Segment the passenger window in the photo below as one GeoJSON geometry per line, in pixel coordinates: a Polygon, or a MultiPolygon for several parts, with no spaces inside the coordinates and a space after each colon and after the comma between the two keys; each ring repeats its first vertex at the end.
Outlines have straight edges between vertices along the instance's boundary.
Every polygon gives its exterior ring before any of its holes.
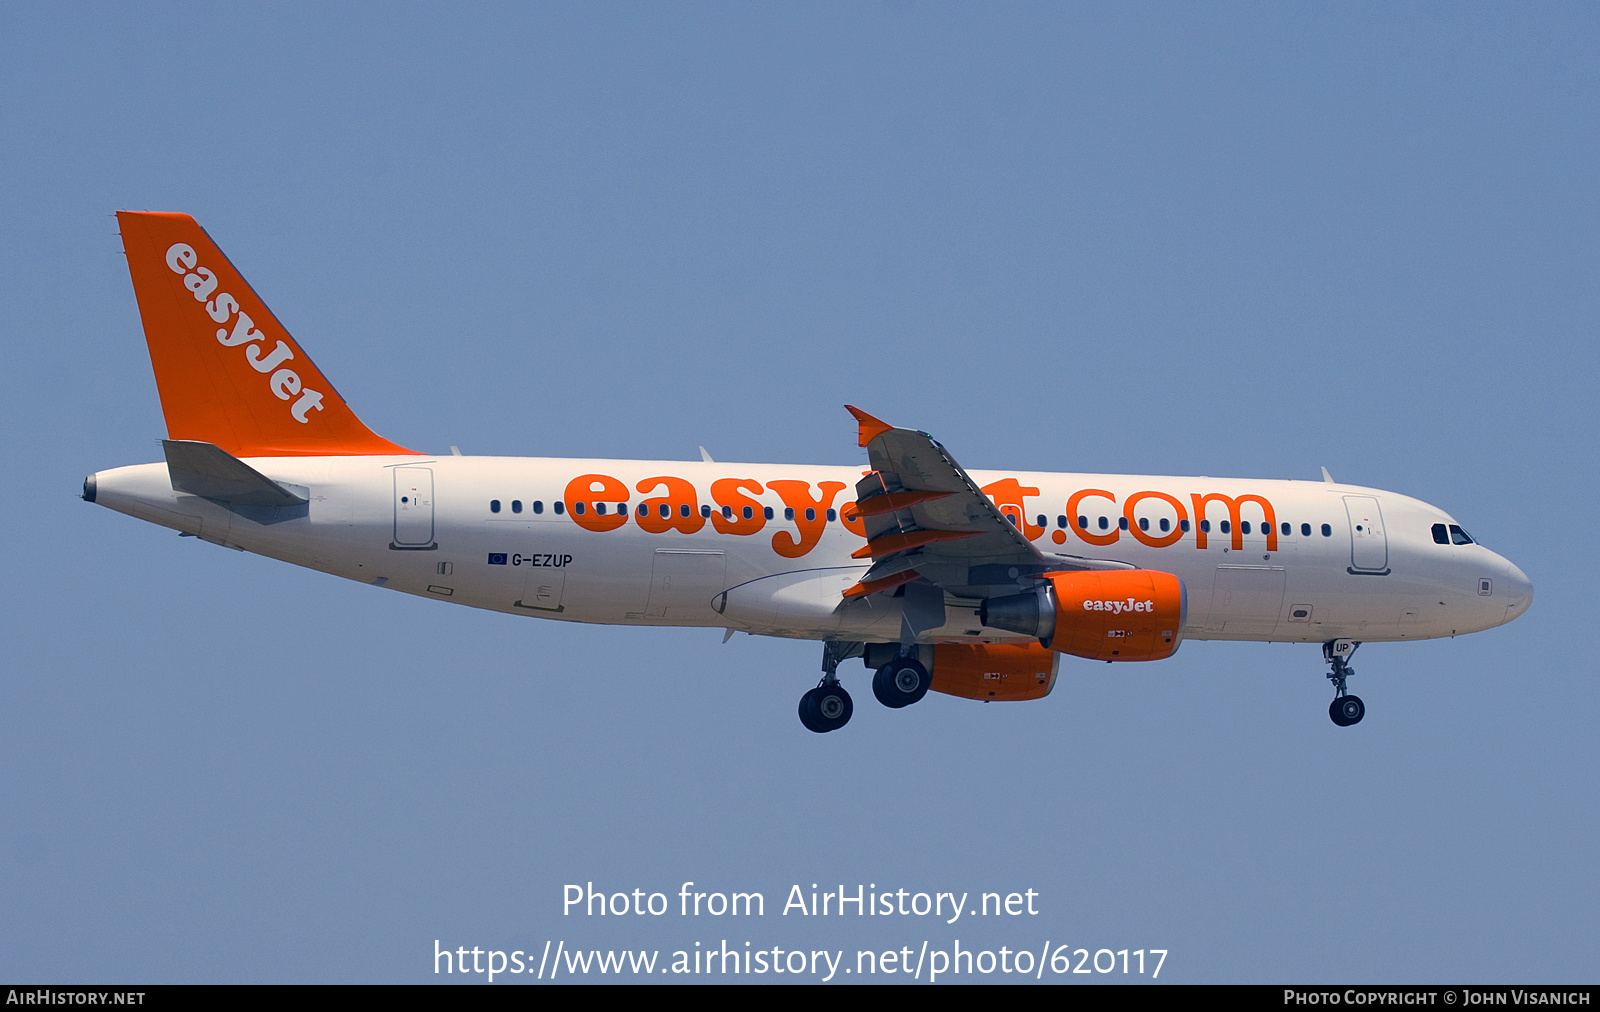
{"type": "Polygon", "coordinates": [[[501,510],[501,501],[497,499],[491,500],[489,508],[491,513],[498,514],[501,510]]]}
{"type": "Polygon", "coordinates": [[[1321,524],[1321,531],[1323,537],[1332,537],[1332,529],[1330,524],[1321,524]]]}
{"type": "Polygon", "coordinates": [[[1036,526],[1043,528],[1048,526],[1048,518],[1044,515],[1038,515],[1036,526]]]}
{"type": "MultiPolygon", "coordinates": [[[[725,505],[722,508],[722,514],[725,519],[731,519],[733,514],[733,507],[725,505]]],[[[748,514],[750,508],[746,507],[746,513],[748,514]]]]}
{"type": "Polygon", "coordinates": [[[658,510],[660,517],[664,519],[670,518],[671,512],[670,504],[663,503],[659,506],[658,510]]]}
{"type": "Polygon", "coordinates": [[[1104,516],[1100,516],[1098,521],[1098,525],[1101,530],[1105,530],[1109,528],[1108,518],[1104,516]]]}
{"type": "Polygon", "coordinates": [[[1078,518],[1078,525],[1080,529],[1088,530],[1088,522],[1086,516],[1080,515],[1078,518]]]}
{"type": "MultiPolygon", "coordinates": [[[[608,510],[607,504],[603,502],[595,503],[595,511],[597,515],[606,515],[608,510]]],[[[516,505],[514,502],[514,508],[516,505]]]]}
{"type": "Polygon", "coordinates": [[[826,519],[831,522],[836,520],[837,516],[836,512],[833,508],[829,508],[826,512],[826,519]]]}
{"type": "Polygon", "coordinates": [[[1441,523],[1432,524],[1431,531],[1434,542],[1441,545],[1446,545],[1451,544],[1446,525],[1441,523]]]}
{"type": "Polygon", "coordinates": [[[708,505],[701,505],[701,515],[705,518],[709,518],[711,514],[711,507],[708,505]]]}
{"type": "Polygon", "coordinates": [[[1127,530],[1129,526],[1127,518],[1125,516],[1119,519],[1119,529],[1123,530],[1127,530]]]}
{"type": "Polygon", "coordinates": [[[1252,532],[1251,523],[1247,521],[1241,521],[1241,533],[1245,534],[1249,534],[1252,532]]]}
{"type": "Polygon", "coordinates": [[[795,517],[795,510],[791,507],[786,507],[784,513],[786,520],[793,520],[795,517]]]}
{"type": "Polygon", "coordinates": [[[1199,523],[1200,531],[1203,533],[1210,533],[1210,523],[1208,519],[1201,519],[1199,523]]]}
{"type": "Polygon", "coordinates": [[[765,519],[771,520],[774,516],[774,512],[773,507],[767,506],[763,508],[763,512],[765,519]]]}
{"type": "Polygon", "coordinates": [[[1162,518],[1159,522],[1159,527],[1162,532],[1168,532],[1170,529],[1170,520],[1166,518],[1162,518]]]}
{"type": "Polygon", "coordinates": [[[565,511],[565,506],[563,501],[558,500],[553,503],[553,510],[556,515],[564,515],[565,511]]]}
{"type": "Polygon", "coordinates": [[[748,519],[753,519],[753,508],[750,506],[744,506],[742,512],[743,519],[750,520],[748,519]]]}
{"type": "Polygon", "coordinates": [[[648,516],[648,508],[646,504],[642,503],[637,508],[637,512],[638,516],[643,517],[648,516]]]}
{"type": "Polygon", "coordinates": [[[687,518],[691,516],[691,508],[689,504],[685,503],[679,506],[680,517],[687,518]]]}
{"type": "Polygon", "coordinates": [[[522,511],[522,502],[519,500],[513,500],[511,504],[511,512],[515,514],[520,514],[522,511]]]}
{"type": "Polygon", "coordinates": [[[574,512],[578,515],[584,515],[586,511],[586,505],[582,500],[574,503],[574,512]]]}
{"type": "Polygon", "coordinates": [[[1308,523],[1301,523],[1301,534],[1308,537],[1312,535],[1311,525],[1308,523]]]}
{"type": "Polygon", "coordinates": [[[1065,529],[1067,526],[1067,518],[1063,515],[1059,515],[1056,519],[1056,524],[1059,529],[1065,529]]]}
{"type": "Polygon", "coordinates": [[[1290,536],[1292,532],[1292,525],[1286,522],[1281,524],[1281,532],[1283,536],[1290,536]]]}
{"type": "Polygon", "coordinates": [[[1180,530],[1184,532],[1190,532],[1190,521],[1187,519],[1181,519],[1179,523],[1180,530]]]}
{"type": "Polygon", "coordinates": [[[543,505],[542,501],[537,501],[537,500],[532,503],[532,512],[537,515],[542,514],[543,510],[543,505]]]}
{"type": "Polygon", "coordinates": [[[1139,518],[1139,527],[1141,531],[1149,531],[1149,522],[1147,518],[1139,518]]]}
{"type": "Polygon", "coordinates": [[[1220,522],[1220,529],[1221,533],[1231,533],[1231,521],[1225,520],[1220,522]]]}
{"type": "Polygon", "coordinates": [[[805,512],[807,521],[811,522],[815,521],[816,517],[815,509],[811,507],[807,507],[805,512]]]}

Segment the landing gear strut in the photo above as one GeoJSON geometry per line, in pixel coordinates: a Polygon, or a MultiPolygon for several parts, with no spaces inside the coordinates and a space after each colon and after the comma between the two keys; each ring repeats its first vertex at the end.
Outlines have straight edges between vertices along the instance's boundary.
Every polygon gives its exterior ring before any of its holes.
{"type": "Polygon", "coordinates": [[[824,643],[823,678],[817,686],[801,696],[798,710],[800,721],[809,730],[819,733],[826,733],[843,727],[852,717],[853,703],[849,694],[838,681],[836,671],[839,661],[858,653],[862,644],[828,641],[824,643]]]}
{"type": "Polygon", "coordinates": [[[1347,693],[1346,679],[1355,672],[1348,664],[1348,660],[1359,646],[1360,642],[1344,639],[1329,641],[1323,644],[1324,658],[1332,666],[1327,676],[1335,685],[1335,697],[1329,708],[1330,719],[1338,726],[1350,726],[1361,721],[1364,715],[1364,704],[1358,696],[1347,693]]]}

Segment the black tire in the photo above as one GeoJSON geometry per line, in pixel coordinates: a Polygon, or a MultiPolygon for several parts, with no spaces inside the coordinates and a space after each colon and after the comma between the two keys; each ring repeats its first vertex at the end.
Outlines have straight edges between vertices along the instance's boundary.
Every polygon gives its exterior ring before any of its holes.
{"type": "Polygon", "coordinates": [[[800,697],[798,712],[800,721],[807,730],[818,733],[823,732],[828,729],[817,725],[817,715],[815,709],[815,695],[818,689],[811,689],[800,697]]]}
{"type": "Polygon", "coordinates": [[[1337,725],[1343,727],[1350,726],[1360,722],[1364,715],[1364,705],[1358,696],[1347,695],[1335,698],[1330,705],[1329,710],[1330,719],[1337,725]]]}
{"type": "Polygon", "coordinates": [[[1340,713],[1341,719],[1337,721],[1342,726],[1351,726],[1360,722],[1364,716],[1364,704],[1358,696],[1347,695],[1335,701],[1340,713]]]}
{"type": "Polygon", "coordinates": [[[919,661],[909,658],[896,658],[876,671],[873,678],[873,692],[879,702],[890,708],[901,708],[912,704],[923,698],[931,684],[931,676],[919,661]]]}
{"type": "Polygon", "coordinates": [[[805,698],[809,700],[808,714],[812,720],[811,729],[820,732],[827,732],[839,729],[847,724],[853,713],[853,704],[849,693],[836,683],[817,687],[809,692],[805,698]]]}

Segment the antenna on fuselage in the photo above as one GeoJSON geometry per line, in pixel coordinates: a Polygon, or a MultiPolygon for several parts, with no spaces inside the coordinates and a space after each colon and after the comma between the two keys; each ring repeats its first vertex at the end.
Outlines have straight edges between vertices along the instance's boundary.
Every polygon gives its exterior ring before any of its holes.
{"type": "Polygon", "coordinates": [[[1335,484],[1337,483],[1325,466],[1321,467],[1321,471],[1324,482],[1331,484],[1335,484]]]}

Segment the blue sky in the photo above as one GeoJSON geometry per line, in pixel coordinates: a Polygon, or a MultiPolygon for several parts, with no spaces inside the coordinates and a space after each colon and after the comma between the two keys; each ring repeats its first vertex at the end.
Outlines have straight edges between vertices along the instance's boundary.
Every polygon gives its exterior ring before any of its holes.
{"type": "MultiPolygon", "coordinates": [[[[230,7],[9,4],[0,15],[0,268],[12,451],[3,538],[13,573],[0,619],[0,977],[44,981],[429,981],[434,944],[536,952],[547,940],[598,948],[969,946],[1166,948],[1171,981],[1593,981],[1596,970],[1596,685],[1591,668],[1596,359],[1600,20],[1588,5],[649,5],[230,7]],[[227,551],[76,501],[85,472],[160,458],[161,416],[112,214],[125,207],[195,214],[372,429],[409,447],[496,454],[727,460],[849,464],[862,459],[844,402],[934,434],[969,468],[1316,478],[1318,471],[1437,503],[1533,579],[1534,608],[1511,626],[1456,640],[1364,647],[1351,685],[1369,705],[1359,728],[1335,729],[1315,647],[1194,642],[1160,665],[1113,667],[1066,659],[1052,697],[994,707],[936,696],[904,712],[862,704],[845,732],[814,737],[794,720],[795,699],[816,679],[817,646],[701,631],[569,626],[446,607],[227,551]],[[792,884],[1039,893],[1040,915],[944,926],[920,918],[803,920],[775,912],[792,884]],[[687,881],[767,895],[761,920],[562,917],[565,883],[671,894],[687,881]]],[[[864,670],[850,661],[845,684],[870,703],[864,670]]]]}

